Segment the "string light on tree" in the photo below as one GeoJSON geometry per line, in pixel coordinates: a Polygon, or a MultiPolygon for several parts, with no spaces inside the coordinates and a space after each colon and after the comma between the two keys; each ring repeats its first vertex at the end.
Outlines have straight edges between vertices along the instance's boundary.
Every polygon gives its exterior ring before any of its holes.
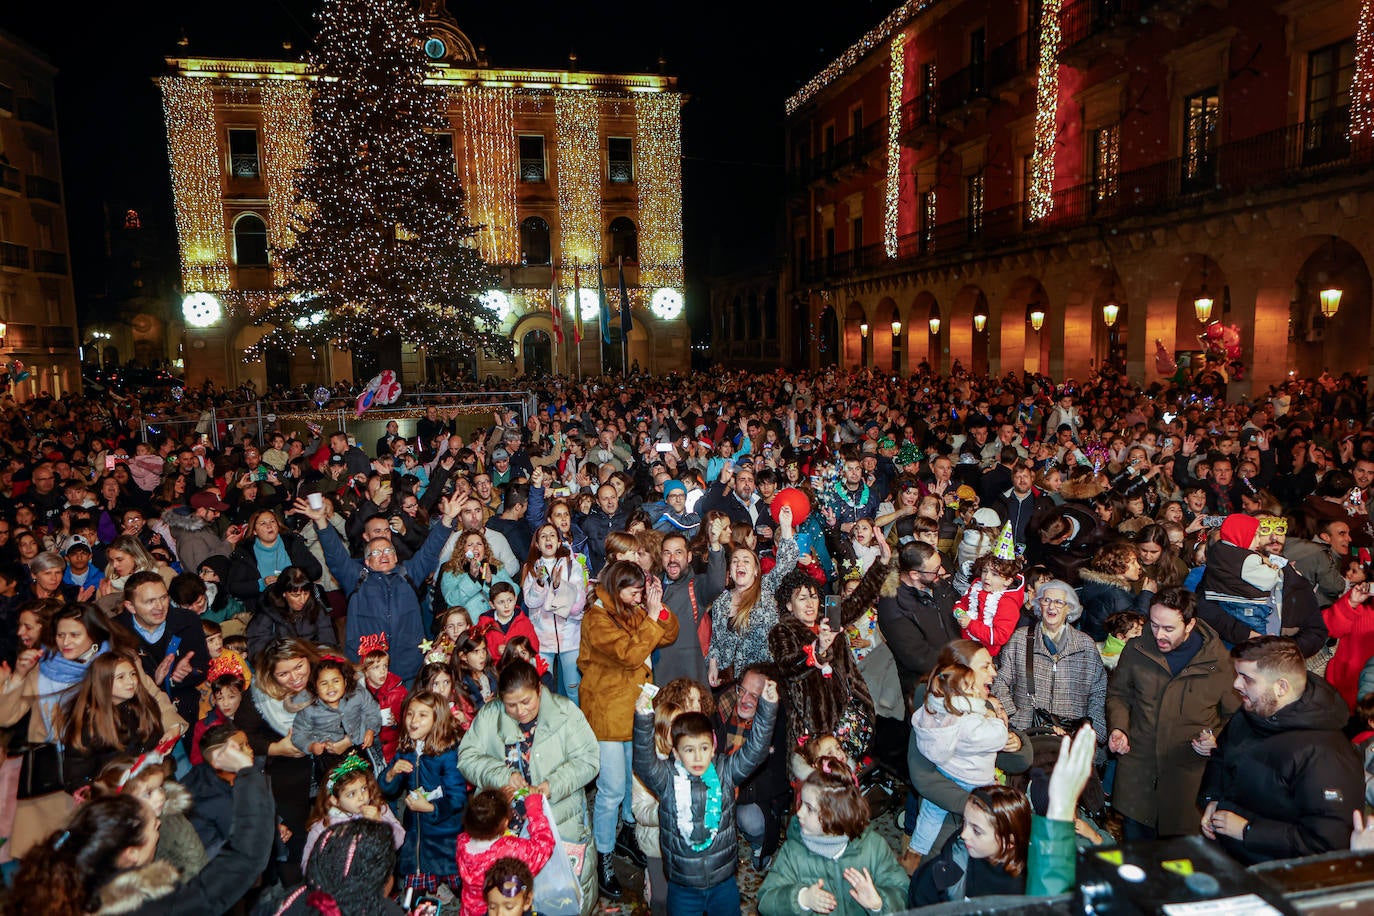
{"type": "Polygon", "coordinates": [[[1374,0],[1361,0],[1355,43],[1355,67],[1350,90],[1350,138],[1366,138],[1374,133],[1374,0]]]}
{"type": "Polygon", "coordinates": [[[492,312],[477,301],[481,291],[495,287],[496,279],[473,243],[477,233],[463,212],[463,187],[454,167],[445,92],[425,83],[431,67],[421,48],[422,25],[418,9],[408,0],[327,0],[316,15],[319,29],[307,67],[313,78],[307,163],[296,176],[296,204],[292,212],[293,245],[277,253],[288,281],[278,302],[256,317],[256,323],[274,326],[247,354],[252,360],[275,348],[291,353],[297,346],[354,349],[401,336],[435,356],[470,355],[479,349],[494,359],[512,360],[512,347],[492,312]],[[325,312],[327,320],[311,321],[316,312],[325,312]]]}
{"type": "Polygon", "coordinates": [[[901,147],[900,143],[902,99],[905,67],[904,58],[905,33],[899,32],[892,38],[889,78],[887,160],[887,181],[885,190],[884,237],[885,252],[890,259],[898,256],[898,206],[900,195],[901,169],[901,147]]]}
{"type": "Polygon", "coordinates": [[[1037,82],[1035,128],[1031,184],[1028,200],[1030,220],[1038,221],[1049,215],[1053,208],[1053,190],[1055,171],[1055,150],[1059,88],[1060,16],[1061,0],[1042,0],[1038,78],[1037,82]]]}

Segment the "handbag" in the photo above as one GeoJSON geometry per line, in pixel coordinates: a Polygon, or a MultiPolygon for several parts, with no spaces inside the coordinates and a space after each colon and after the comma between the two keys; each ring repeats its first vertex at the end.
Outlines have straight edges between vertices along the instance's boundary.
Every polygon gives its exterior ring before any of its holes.
{"type": "Polygon", "coordinates": [[[1026,734],[1031,737],[1046,736],[1074,735],[1085,724],[1091,724],[1091,718],[1087,716],[1072,719],[1059,716],[1038,706],[1035,702],[1034,650],[1035,626],[1027,628],[1025,653],[1026,659],[1026,687],[1032,703],[1032,723],[1026,734]]]}
{"type": "MultiPolygon", "coordinates": [[[[582,892],[580,880],[581,871],[585,864],[585,844],[572,844],[564,842],[552,814],[551,805],[546,797],[544,804],[549,826],[554,842],[554,850],[547,862],[534,876],[533,898],[535,905],[535,911],[546,916],[580,916],[582,901],[582,892]]],[[[528,824],[521,835],[528,836],[528,824]]]]}
{"type": "Polygon", "coordinates": [[[21,751],[22,759],[18,788],[16,798],[20,800],[40,797],[65,790],[63,759],[63,753],[60,745],[51,742],[24,747],[21,751]]]}

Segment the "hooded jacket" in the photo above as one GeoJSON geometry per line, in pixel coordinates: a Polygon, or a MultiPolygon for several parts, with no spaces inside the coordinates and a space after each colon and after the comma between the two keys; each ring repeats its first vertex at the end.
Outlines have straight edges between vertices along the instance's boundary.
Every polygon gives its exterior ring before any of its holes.
{"type": "Polygon", "coordinates": [[[174,507],[163,513],[162,520],[169,530],[172,538],[176,555],[184,571],[197,573],[206,558],[213,556],[230,557],[234,547],[223,539],[206,520],[194,512],[174,507]]]}
{"type": "Polygon", "coordinates": [[[634,705],[644,685],[654,683],[650,660],[653,653],[673,643],[679,636],[679,621],[664,605],[665,619],[637,608],[624,615],[614,612],[615,603],[606,586],[597,586],[595,599],[588,608],[582,622],[578,666],[582,673],[580,692],[582,710],[599,742],[621,742],[631,740],[634,705]]]}
{"type": "Polygon", "coordinates": [[[1148,617],[1155,592],[1142,590],[1138,593],[1132,593],[1131,583],[1122,576],[1085,568],[1080,571],[1080,584],[1077,591],[1083,612],[1079,622],[1084,633],[1096,641],[1105,640],[1107,636],[1105,625],[1107,618],[1116,612],[1131,611],[1148,617]]]}
{"type": "Polygon", "coordinates": [[[1348,709],[1334,688],[1309,671],[1301,697],[1264,719],[1248,709],[1230,719],[1207,765],[1199,798],[1200,808],[1215,800],[1219,810],[1233,811],[1250,821],[1241,840],[1218,836],[1226,851],[1245,864],[1311,855],[1349,847],[1351,812],[1363,806],[1364,774],[1359,754],[1341,731],[1348,719],[1348,709]]]}

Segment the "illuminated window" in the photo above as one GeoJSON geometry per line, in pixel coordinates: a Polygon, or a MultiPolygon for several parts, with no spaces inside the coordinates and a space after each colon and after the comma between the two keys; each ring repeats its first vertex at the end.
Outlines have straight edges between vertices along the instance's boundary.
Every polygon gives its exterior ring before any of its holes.
{"type": "Polygon", "coordinates": [[[619,138],[613,137],[608,139],[608,182],[613,183],[632,183],[634,179],[633,168],[633,157],[632,140],[628,138],[619,138]]]}
{"type": "Polygon", "coordinates": [[[1308,56],[1304,133],[1304,159],[1307,164],[1317,164],[1348,155],[1349,113],[1352,80],[1355,68],[1355,43],[1353,38],[1312,51],[1308,56]]]}
{"type": "Polygon", "coordinates": [[[544,183],[547,179],[547,174],[544,137],[540,135],[520,135],[518,139],[520,163],[520,181],[527,183],[544,183]]]}
{"type": "Polygon", "coordinates": [[[1096,201],[1103,201],[1115,196],[1118,189],[1120,133],[1119,126],[1114,124],[1096,129],[1092,133],[1092,177],[1096,201]]]}
{"type": "Polygon", "coordinates": [[[233,230],[234,238],[234,263],[241,267],[267,267],[269,262],[267,228],[263,219],[256,214],[248,213],[242,215],[235,221],[233,230]]]}
{"type": "Polygon", "coordinates": [[[974,239],[979,238],[983,230],[984,220],[984,173],[980,171],[966,178],[966,202],[967,226],[969,238],[974,239]]]}
{"type": "Polygon", "coordinates": [[[533,265],[546,265],[551,263],[550,225],[541,217],[531,215],[520,223],[520,234],[523,263],[533,265]]]}
{"type": "Polygon", "coordinates": [[[937,203],[935,189],[919,194],[920,230],[920,248],[922,252],[929,251],[933,243],[937,212],[937,203]]]}
{"type": "Polygon", "coordinates": [[[1184,182],[1186,191],[1195,191],[1208,189],[1214,185],[1216,159],[1215,155],[1218,138],[1217,133],[1220,111],[1218,90],[1213,88],[1188,96],[1184,101],[1184,182]]]}
{"type": "Polygon", "coordinates": [[[256,179],[260,177],[260,170],[257,133],[256,129],[231,129],[228,132],[231,178],[256,179]]]}

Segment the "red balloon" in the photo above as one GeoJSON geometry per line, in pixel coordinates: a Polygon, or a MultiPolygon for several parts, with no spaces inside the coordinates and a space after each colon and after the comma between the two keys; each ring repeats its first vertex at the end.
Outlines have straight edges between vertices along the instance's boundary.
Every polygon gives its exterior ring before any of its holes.
{"type": "Polygon", "coordinates": [[[1224,329],[1220,322],[1213,321],[1206,329],[1205,333],[1208,340],[1216,340],[1222,337],[1224,329]]]}
{"type": "Polygon", "coordinates": [[[771,502],[770,509],[775,522],[779,522],[779,512],[785,506],[791,506],[793,516],[792,523],[794,529],[799,527],[807,518],[811,510],[811,505],[807,496],[798,489],[790,487],[778,491],[771,502]]]}

